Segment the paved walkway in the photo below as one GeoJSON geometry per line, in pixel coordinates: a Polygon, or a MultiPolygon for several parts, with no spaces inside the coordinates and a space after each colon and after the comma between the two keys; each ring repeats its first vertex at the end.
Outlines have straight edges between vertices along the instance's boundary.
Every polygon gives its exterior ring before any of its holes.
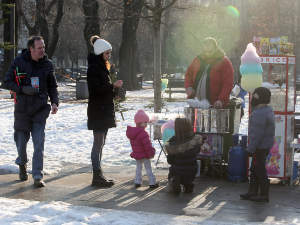
{"type": "Polygon", "coordinates": [[[104,168],[105,173],[107,177],[115,180],[115,185],[110,188],[96,188],[91,186],[91,165],[66,164],[63,171],[56,175],[45,175],[44,179],[46,184],[46,188],[34,188],[32,178],[25,182],[18,181],[18,174],[0,174],[0,197],[44,201],[62,201],[76,205],[104,208],[108,209],[138,211],[179,215],[200,216],[208,220],[212,218],[224,221],[235,221],[235,223],[256,222],[266,222],[271,223],[278,222],[287,223],[300,222],[300,189],[298,183],[291,187],[284,186],[276,179],[270,188],[270,203],[257,203],[245,200],[240,200],[238,196],[248,190],[249,185],[245,182],[241,183],[229,182],[216,178],[214,184],[210,178],[196,178],[194,193],[190,194],[181,193],[178,197],[169,193],[166,187],[168,169],[153,169],[161,186],[156,189],[149,189],[147,177],[145,177],[141,188],[134,188],[134,177],[135,169],[131,167],[118,166],[114,167],[104,168]]]}
{"type": "Polygon", "coordinates": [[[284,186],[277,180],[273,180],[270,189],[270,203],[257,203],[239,199],[239,194],[244,193],[248,190],[249,184],[245,182],[241,183],[229,182],[223,180],[215,179],[214,184],[210,178],[196,178],[194,193],[190,194],[181,193],[178,197],[170,193],[166,189],[168,169],[153,169],[161,186],[155,190],[148,187],[148,181],[146,175],[144,178],[143,186],[138,189],[134,187],[134,179],[135,169],[131,167],[120,166],[104,168],[105,173],[107,177],[115,180],[115,185],[110,188],[96,188],[91,186],[91,165],[87,165],[71,164],[69,163],[64,165],[64,169],[58,174],[54,175],[45,175],[44,179],[46,184],[46,188],[35,188],[31,176],[27,182],[20,182],[17,174],[0,174],[0,197],[44,201],[61,201],[77,205],[119,210],[142,211],[147,212],[179,215],[198,216],[208,220],[211,218],[218,219],[225,222],[230,221],[235,223],[260,222],[272,223],[279,222],[288,224],[291,223],[300,223],[300,194],[299,181],[291,187],[284,186]]]}

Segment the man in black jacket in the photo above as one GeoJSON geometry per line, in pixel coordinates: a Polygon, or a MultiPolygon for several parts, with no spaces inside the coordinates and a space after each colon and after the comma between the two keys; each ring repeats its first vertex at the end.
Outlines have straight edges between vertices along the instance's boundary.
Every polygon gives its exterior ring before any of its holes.
{"type": "Polygon", "coordinates": [[[31,133],[34,149],[32,161],[32,176],[34,180],[34,186],[39,187],[44,187],[43,176],[44,140],[45,142],[45,124],[52,107],[52,114],[56,114],[58,110],[58,103],[59,101],[57,89],[57,84],[52,63],[44,52],[45,46],[42,36],[31,36],[28,40],[27,45],[28,49],[24,49],[21,54],[14,59],[7,73],[4,81],[7,88],[15,92],[16,97],[14,115],[14,140],[15,140],[18,152],[18,156],[15,162],[19,165],[20,170],[19,179],[25,182],[28,178],[27,167],[28,158],[26,148],[31,133]],[[32,85],[32,77],[39,82],[37,84],[32,85]],[[48,95],[50,97],[51,105],[47,103],[48,99],[48,95]]]}

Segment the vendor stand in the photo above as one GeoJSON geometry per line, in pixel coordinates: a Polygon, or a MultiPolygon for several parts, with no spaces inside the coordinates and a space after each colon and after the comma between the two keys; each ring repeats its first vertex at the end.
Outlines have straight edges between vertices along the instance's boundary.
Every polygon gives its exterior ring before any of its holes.
{"type": "Polygon", "coordinates": [[[200,145],[200,151],[198,155],[198,159],[211,158],[211,170],[212,180],[214,183],[215,161],[216,158],[220,158],[220,169],[219,167],[221,179],[223,174],[223,164],[222,160],[223,152],[224,134],[229,132],[229,109],[223,109],[211,108],[207,109],[188,107],[184,107],[184,113],[185,117],[189,119],[193,126],[194,132],[201,134],[202,138],[202,141],[200,145]]]}
{"type": "MultiPolygon", "coordinates": [[[[294,138],[294,126],[296,94],[295,90],[296,78],[295,80],[296,68],[296,57],[291,55],[260,55],[261,63],[264,64],[268,64],[269,72],[269,81],[270,85],[266,86],[271,90],[271,101],[269,105],[272,107],[275,115],[275,138],[274,145],[271,149],[266,161],[266,167],[269,178],[276,178],[281,179],[284,185],[292,182],[293,158],[294,152],[290,144],[294,138]]],[[[250,176],[249,168],[252,158],[249,158],[248,163],[248,176],[250,176]]],[[[249,103],[251,100],[251,92],[249,95],[249,103]]],[[[249,107],[249,114],[251,113],[250,106],[249,107]]]]}

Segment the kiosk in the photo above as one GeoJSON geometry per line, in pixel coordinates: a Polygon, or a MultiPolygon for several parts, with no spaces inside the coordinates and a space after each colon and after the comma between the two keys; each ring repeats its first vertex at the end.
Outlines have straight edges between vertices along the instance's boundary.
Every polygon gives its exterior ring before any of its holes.
{"type": "MultiPolygon", "coordinates": [[[[267,86],[271,92],[271,101],[269,105],[272,107],[275,114],[275,138],[274,145],[267,157],[266,164],[267,171],[269,178],[277,178],[282,180],[284,185],[289,183],[292,176],[293,164],[293,148],[289,145],[294,139],[294,123],[295,113],[296,91],[296,56],[290,55],[260,55],[261,61],[262,64],[269,64],[267,65],[263,65],[264,70],[269,69],[269,85],[267,86]]],[[[250,167],[252,158],[248,158],[248,176],[250,176],[249,167],[250,167]]],[[[249,95],[249,103],[251,98],[251,92],[249,95]]],[[[249,114],[251,113],[250,106],[249,107],[249,114]]]]}

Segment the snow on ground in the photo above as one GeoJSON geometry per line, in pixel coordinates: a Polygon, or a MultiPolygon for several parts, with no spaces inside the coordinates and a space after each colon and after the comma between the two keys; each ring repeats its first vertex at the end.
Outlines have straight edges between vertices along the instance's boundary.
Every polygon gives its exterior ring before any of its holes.
{"type": "MultiPolygon", "coordinates": [[[[168,214],[159,214],[144,212],[137,212],[116,210],[102,209],[90,207],[79,206],[75,206],[62,202],[45,202],[31,201],[19,199],[12,199],[0,198],[0,220],[2,225],[10,224],[11,225],[41,224],[46,225],[84,225],[88,224],[101,225],[105,225],[109,224],[114,225],[126,224],[128,225],[163,224],[170,225],[181,224],[190,225],[194,224],[217,225],[227,225],[240,224],[257,225],[262,223],[253,222],[241,223],[228,222],[212,219],[206,220],[200,217],[184,216],[180,216],[168,214]]],[[[268,225],[267,223],[263,223],[264,225],[268,225]]]]}
{"type": "MultiPolygon", "coordinates": [[[[172,224],[184,223],[189,224],[227,224],[224,222],[217,221],[211,222],[205,221],[201,221],[201,218],[169,215],[162,215],[158,217],[150,213],[109,210],[74,206],[65,203],[57,202],[43,203],[32,201],[0,198],[0,214],[1,224],[27,224],[31,223],[40,224],[151,224],[159,223],[172,224]]],[[[45,174],[54,174],[59,172],[62,168],[62,162],[68,162],[82,164],[91,164],[90,155],[93,142],[93,136],[92,131],[87,130],[87,118],[86,113],[87,107],[86,103],[78,104],[60,103],[58,114],[54,115],[50,114],[46,126],[44,170],[45,174]]],[[[102,162],[105,166],[114,165],[118,165],[135,166],[135,161],[130,157],[131,149],[130,143],[126,136],[126,129],[127,125],[135,126],[133,119],[138,109],[144,109],[148,114],[153,113],[153,108],[146,108],[152,104],[151,97],[153,97],[153,90],[149,89],[126,93],[130,100],[120,104],[129,111],[123,112],[124,120],[123,122],[120,112],[115,114],[118,121],[117,128],[109,129],[106,142],[103,153],[102,162]]],[[[12,100],[8,91],[0,89],[0,131],[2,135],[0,137],[0,173],[13,173],[17,174],[19,171],[18,167],[14,162],[17,156],[15,143],[13,139],[13,123],[14,119],[13,115],[14,105],[12,100]]],[[[165,102],[162,112],[167,115],[171,113],[179,114],[183,115],[184,107],[188,106],[184,101],[178,102],[165,102]]],[[[246,101],[245,115],[241,122],[240,133],[247,134],[248,112],[248,97],[246,97],[246,101]]],[[[59,90],[65,93],[60,94],[60,99],[75,98],[64,92],[71,89],[75,91],[75,87],[70,87],[60,84],[59,90]]],[[[28,164],[29,173],[31,171],[31,160],[33,152],[33,148],[31,139],[28,144],[28,156],[30,160],[28,164]]],[[[158,141],[154,141],[153,145],[157,150],[155,157],[151,160],[153,164],[157,159],[160,148],[158,141]]],[[[173,93],[172,98],[185,98],[185,94],[181,93],[173,93]]],[[[168,93],[163,95],[167,97],[168,93]]],[[[149,125],[147,129],[149,132],[149,125]]]]}
{"type": "MultiPolygon", "coordinates": [[[[86,113],[87,107],[87,103],[79,104],[60,103],[58,114],[54,115],[50,114],[46,125],[44,173],[51,174],[59,172],[62,167],[61,162],[68,162],[82,164],[91,164],[90,155],[93,142],[93,132],[87,129],[87,118],[86,113]]],[[[127,96],[134,95],[138,98],[131,98],[130,101],[122,103],[122,106],[129,111],[123,112],[124,120],[123,122],[120,112],[115,113],[118,123],[116,128],[109,129],[103,153],[102,162],[106,165],[119,165],[134,166],[135,162],[130,156],[131,150],[131,146],[129,141],[126,136],[126,131],[127,125],[135,126],[133,118],[138,109],[144,109],[148,114],[153,113],[153,108],[145,108],[152,103],[143,97],[152,97],[154,92],[148,89],[134,92],[134,93],[129,92],[127,96]]],[[[0,120],[1,126],[0,130],[2,134],[0,138],[1,147],[0,148],[0,171],[6,171],[12,173],[18,173],[18,167],[14,162],[17,155],[16,147],[13,138],[13,123],[14,119],[13,112],[14,109],[13,102],[9,94],[0,95],[0,101],[1,105],[0,110],[1,116],[0,120]]],[[[166,103],[164,112],[173,113],[178,113],[183,114],[183,107],[187,106],[185,102],[173,102],[171,103],[166,103]]],[[[28,155],[30,160],[33,152],[33,146],[31,138],[28,144],[28,155]]],[[[152,144],[157,150],[161,149],[157,141],[152,144]]],[[[151,162],[155,162],[158,154],[156,156],[151,162]]],[[[28,167],[30,173],[31,166],[29,162],[28,167]]]]}

